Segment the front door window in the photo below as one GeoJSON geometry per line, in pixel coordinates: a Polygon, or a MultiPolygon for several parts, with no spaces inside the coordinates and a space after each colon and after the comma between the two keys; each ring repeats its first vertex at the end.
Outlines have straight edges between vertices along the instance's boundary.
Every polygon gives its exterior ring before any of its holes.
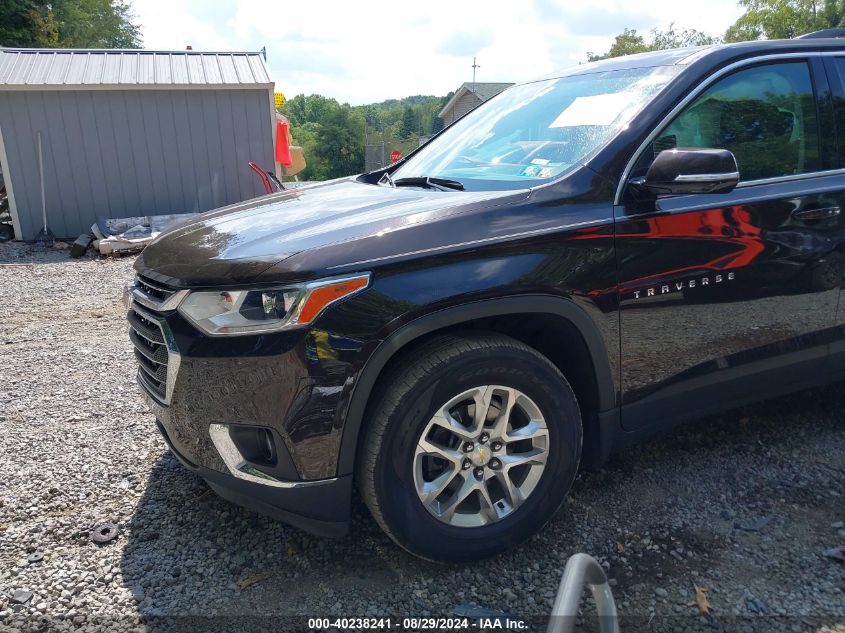
{"type": "Polygon", "coordinates": [[[814,172],[820,170],[819,132],[812,83],[807,64],[802,61],[761,65],[734,73],[712,85],[694,100],[654,141],[650,159],[662,150],[676,147],[691,148],[717,148],[730,150],[736,157],[742,182],[814,172]]]}

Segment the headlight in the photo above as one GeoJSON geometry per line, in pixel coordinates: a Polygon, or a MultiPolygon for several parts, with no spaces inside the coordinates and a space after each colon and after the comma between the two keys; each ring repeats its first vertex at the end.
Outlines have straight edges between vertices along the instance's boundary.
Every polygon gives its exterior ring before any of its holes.
{"type": "Polygon", "coordinates": [[[178,311],[201,330],[210,335],[241,335],[273,332],[297,326],[310,324],[332,303],[361,291],[369,285],[370,273],[348,277],[327,279],[296,286],[274,289],[207,291],[193,291],[178,305],[178,311]]]}

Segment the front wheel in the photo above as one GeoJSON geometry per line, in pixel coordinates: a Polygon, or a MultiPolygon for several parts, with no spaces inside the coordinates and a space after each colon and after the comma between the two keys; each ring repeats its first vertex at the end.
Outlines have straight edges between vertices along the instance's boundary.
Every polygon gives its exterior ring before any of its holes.
{"type": "Polygon", "coordinates": [[[511,338],[496,334],[437,337],[403,358],[407,362],[383,388],[364,437],[357,471],[359,487],[372,515],[391,538],[409,552],[428,559],[455,562],[479,559],[500,553],[530,537],[546,523],[562,503],[574,479],[580,458],[582,430],[578,404],[570,385],[554,365],[535,350],[511,338]]]}

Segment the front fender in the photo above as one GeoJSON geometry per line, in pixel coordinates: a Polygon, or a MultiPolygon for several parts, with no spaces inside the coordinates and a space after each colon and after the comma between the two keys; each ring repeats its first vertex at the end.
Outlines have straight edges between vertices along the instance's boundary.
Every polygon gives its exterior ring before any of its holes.
{"type": "Polygon", "coordinates": [[[616,392],[607,348],[598,328],[587,312],[572,300],[550,295],[524,295],[480,300],[438,310],[412,320],[391,333],[374,351],[360,372],[350,399],[343,426],[338,468],[338,476],[353,473],[359,436],[367,404],[378,377],[391,358],[412,342],[430,333],[479,319],[514,314],[550,314],[564,318],[577,328],[586,344],[593,362],[598,389],[600,411],[607,411],[616,407],[616,392]]]}

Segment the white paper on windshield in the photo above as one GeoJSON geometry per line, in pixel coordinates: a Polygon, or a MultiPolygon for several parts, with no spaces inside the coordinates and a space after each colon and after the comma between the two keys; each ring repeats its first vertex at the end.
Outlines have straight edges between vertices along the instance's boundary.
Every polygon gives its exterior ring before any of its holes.
{"type": "Polygon", "coordinates": [[[591,125],[605,126],[612,124],[631,103],[631,93],[617,92],[576,98],[566,109],[561,112],[548,128],[558,128],[591,125]]]}

